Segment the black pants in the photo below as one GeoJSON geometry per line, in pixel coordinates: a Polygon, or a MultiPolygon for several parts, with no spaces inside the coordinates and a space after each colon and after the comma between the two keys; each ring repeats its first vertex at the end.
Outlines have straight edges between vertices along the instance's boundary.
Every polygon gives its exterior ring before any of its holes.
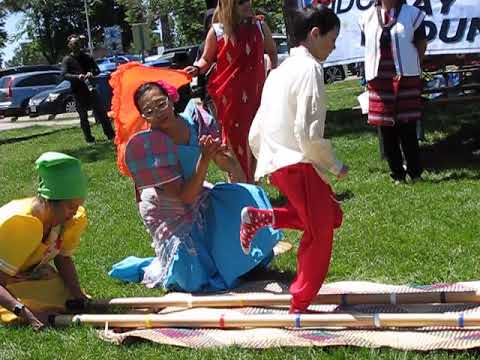
{"type": "Polygon", "coordinates": [[[391,172],[391,177],[396,180],[405,180],[406,174],[408,174],[412,179],[417,178],[420,176],[423,170],[420,161],[420,153],[419,144],[416,131],[416,121],[405,123],[397,123],[393,126],[380,126],[383,147],[391,172]],[[405,170],[403,166],[404,160],[405,159],[407,169],[405,170]]]}
{"type": "Polygon", "coordinates": [[[94,139],[91,133],[90,124],[88,120],[88,110],[91,106],[96,121],[101,124],[105,136],[109,139],[114,139],[115,134],[101,98],[98,92],[95,90],[91,92],[80,92],[75,94],[77,109],[80,119],[80,124],[86,141],[91,143],[94,139]]]}

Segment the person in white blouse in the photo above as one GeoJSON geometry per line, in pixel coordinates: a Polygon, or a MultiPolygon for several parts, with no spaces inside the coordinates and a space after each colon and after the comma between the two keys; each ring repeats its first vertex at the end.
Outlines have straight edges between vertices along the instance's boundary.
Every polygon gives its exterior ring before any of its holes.
{"type": "Polygon", "coordinates": [[[264,86],[261,103],[249,133],[249,142],[252,152],[257,160],[256,179],[269,175],[271,182],[289,199],[285,207],[271,210],[263,210],[250,207],[244,208],[241,215],[242,223],[240,239],[244,252],[248,253],[257,230],[264,226],[304,230],[297,256],[297,275],[290,287],[292,298],[290,313],[305,312],[320,288],[327,274],[330,261],[334,229],[341,225],[343,214],[328,183],[326,173],[331,171],[339,180],[347,175],[348,169],[336,158],[330,141],[324,138],[326,106],[322,63],[333,50],[340,26],[339,18],[333,11],[323,6],[298,11],[293,17],[293,36],[297,47],[291,49],[291,55],[276,69],[272,70],[264,86]]]}
{"type": "Polygon", "coordinates": [[[427,37],[424,19],[426,14],[417,7],[406,4],[406,0],[377,0],[374,6],[365,12],[359,22],[362,33],[362,43],[365,47],[365,75],[368,86],[369,99],[368,124],[379,127],[383,149],[391,171],[390,175],[395,184],[405,183],[407,173],[413,183],[420,181],[423,170],[419,142],[417,136],[417,123],[421,121],[423,106],[421,95],[423,84],[421,77],[422,70],[421,62],[427,48],[427,37]]]}

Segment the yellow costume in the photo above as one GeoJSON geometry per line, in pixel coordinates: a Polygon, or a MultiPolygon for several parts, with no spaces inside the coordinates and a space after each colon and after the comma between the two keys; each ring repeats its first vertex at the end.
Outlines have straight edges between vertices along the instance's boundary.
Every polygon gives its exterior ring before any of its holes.
{"type": "MultiPolygon", "coordinates": [[[[0,209],[0,271],[16,279],[7,283],[6,287],[12,294],[33,311],[61,311],[65,309],[65,301],[71,297],[69,292],[56,270],[48,264],[56,255],[71,256],[79,245],[80,237],[87,225],[87,217],[84,207],[79,207],[75,216],[63,225],[52,228],[46,241],[42,242],[43,236],[43,223],[38,219],[31,215],[32,211],[33,198],[11,201],[0,209]]],[[[16,319],[15,315],[0,306],[0,322],[9,322],[16,319]]]]}

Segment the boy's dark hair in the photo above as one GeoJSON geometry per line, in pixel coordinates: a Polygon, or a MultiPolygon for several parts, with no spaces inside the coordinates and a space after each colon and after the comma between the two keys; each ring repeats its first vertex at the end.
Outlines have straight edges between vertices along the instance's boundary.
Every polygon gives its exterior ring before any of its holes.
{"type": "Polygon", "coordinates": [[[325,6],[319,6],[310,8],[302,10],[296,10],[292,17],[293,39],[293,45],[298,46],[300,42],[305,41],[309,33],[314,27],[318,27],[321,35],[324,35],[336,28],[340,29],[340,20],[333,10],[325,6]]]}

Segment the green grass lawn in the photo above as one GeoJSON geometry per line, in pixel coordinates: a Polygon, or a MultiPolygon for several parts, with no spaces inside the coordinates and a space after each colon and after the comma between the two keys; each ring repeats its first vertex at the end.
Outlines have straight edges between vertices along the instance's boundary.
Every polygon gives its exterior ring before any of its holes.
{"type": "MultiPolygon", "coordinates": [[[[359,113],[351,110],[360,91],[358,83],[352,81],[328,86],[329,111],[326,136],[332,138],[339,157],[350,166],[350,175],[344,182],[332,182],[336,192],[343,198],[344,224],[336,234],[332,261],[327,281],[363,280],[402,284],[408,283],[425,284],[436,282],[451,282],[479,279],[480,240],[480,106],[468,105],[430,108],[425,120],[426,140],[422,144],[426,172],[422,183],[396,186],[390,181],[386,163],[379,159],[378,144],[375,131],[366,125],[359,113]]],[[[117,171],[113,146],[101,141],[93,146],[85,145],[80,129],[51,129],[37,127],[0,133],[0,203],[34,194],[36,183],[33,162],[41,153],[49,150],[66,152],[82,160],[91,185],[87,202],[90,224],[75,258],[83,287],[94,297],[103,298],[119,296],[147,296],[160,295],[161,291],[147,289],[139,285],[124,285],[108,277],[107,272],[113,264],[128,255],[151,256],[150,241],[136,210],[131,182],[117,171]]],[[[101,341],[91,328],[73,328],[35,333],[26,327],[0,327],[0,359],[87,359],[122,358],[153,359],[164,358],[191,359],[255,358],[264,359],[282,358],[369,359],[465,359],[478,357],[478,352],[452,352],[408,353],[386,349],[375,350],[351,348],[246,350],[237,348],[202,351],[140,343],[119,347],[101,341]]],[[[273,266],[279,270],[293,272],[295,268],[295,250],[276,258],[273,266]]],[[[212,167],[209,176],[210,181],[221,181],[224,175],[212,167]]],[[[287,239],[297,246],[300,233],[287,231],[287,239]]],[[[97,126],[94,131],[98,140],[104,138],[97,126]]],[[[271,189],[266,189],[275,198],[278,194],[271,189]]]]}

